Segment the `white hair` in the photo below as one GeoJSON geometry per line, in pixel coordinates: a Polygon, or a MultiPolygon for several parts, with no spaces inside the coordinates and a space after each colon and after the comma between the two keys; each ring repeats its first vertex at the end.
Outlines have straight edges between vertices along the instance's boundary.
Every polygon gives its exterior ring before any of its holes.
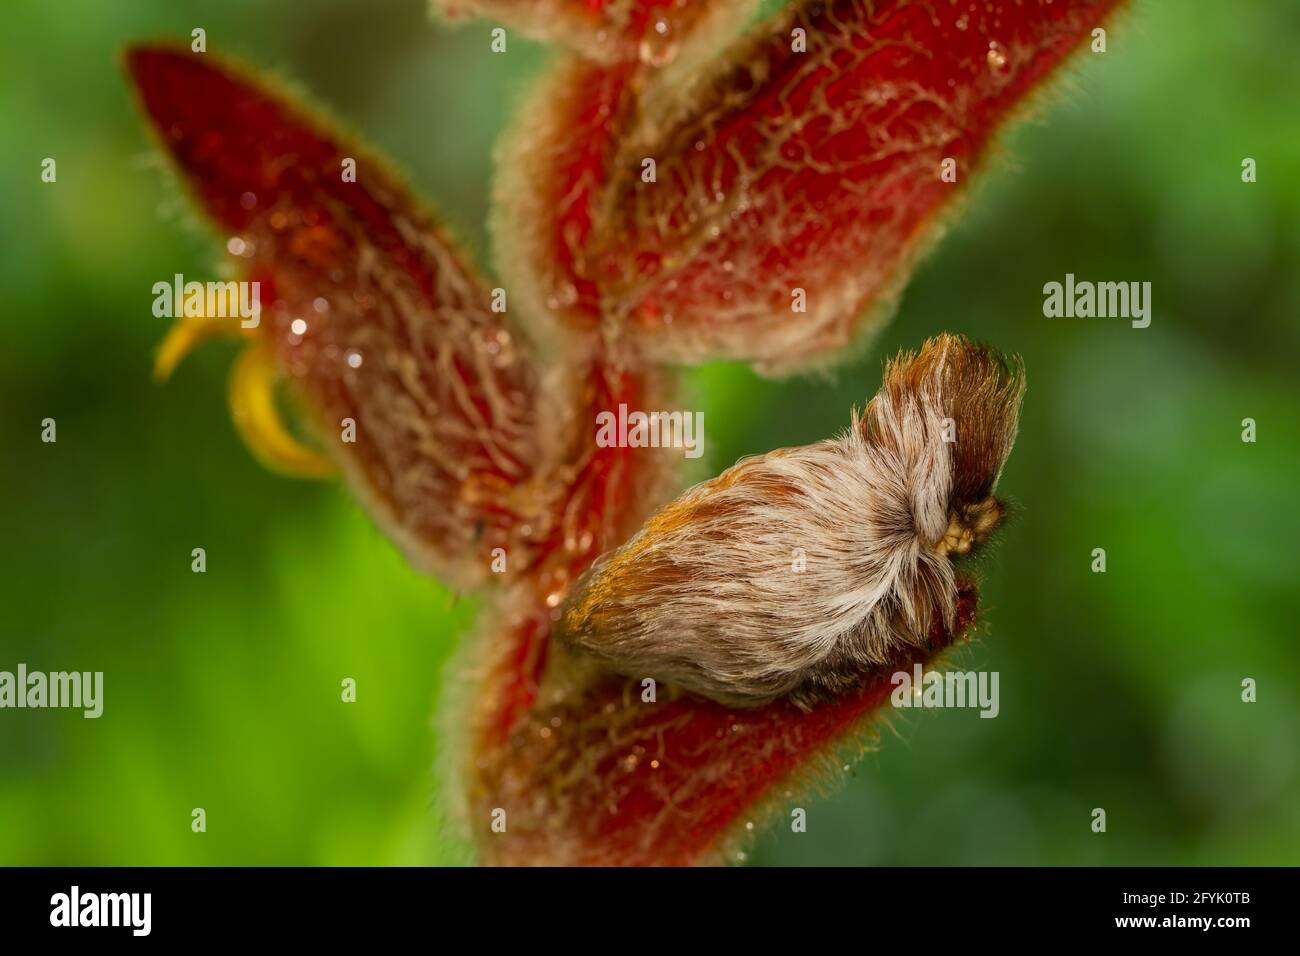
{"type": "Polygon", "coordinates": [[[565,607],[556,635],[565,645],[626,676],[657,679],[732,707],[757,706],[785,696],[803,708],[852,686],[866,673],[929,643],[932,627],[952,628],[959,589],[953,561],[977,548],[1000,522],[1006,508],[991,495],[1013,442],[1024,385],[1021,365],[955,336],[939,336],[888,364],[881,390],[841,438],[745,459],[716,478],[690,489],[651,519],[632,539],[597,562],[584,577],[565,607]]]}

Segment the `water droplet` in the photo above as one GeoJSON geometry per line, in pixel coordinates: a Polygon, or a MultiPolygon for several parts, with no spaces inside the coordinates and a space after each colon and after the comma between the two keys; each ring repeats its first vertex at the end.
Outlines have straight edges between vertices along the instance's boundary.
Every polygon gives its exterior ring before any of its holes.
{"type": "Polygon", "coordinates": [[[358,368],[362,365],[363,359],[362,355],[358,351],[352,350],[347,353],[346,358],[347,364],[354,369],[358,368]]]}
{"type": "Polygon", "coordinates": [[[647,33],[646,37],[641,41],[638,52],[642,62],[648,65],[659,67],[666,66],[674,60],[678,51],[678,44],[667,36],[665,23],[665,32],[647,33]]]}
{"type": "Polygon", "coordinates": [[[996,71],[1001,71],[1005,69],[1007,65],[1007,56],[1005,48],[995,41],[990,41],[987,56],[989,67],[996,71]]]}

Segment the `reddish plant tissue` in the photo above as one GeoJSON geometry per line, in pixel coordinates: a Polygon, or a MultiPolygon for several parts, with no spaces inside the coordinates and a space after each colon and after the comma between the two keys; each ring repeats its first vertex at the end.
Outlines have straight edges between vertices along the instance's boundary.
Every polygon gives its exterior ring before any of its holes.
{"type": "Polygon", "coordinates": [[[757,0],[434,0],[433,6],[453,22],[477,15],[498,19],[534,37],[564,43],[585,58],[606,63],[624,63],[638,60],[656,65],[666,65],[678,56],[685,40],[702,35],[701,25],[734,19],[738,11],[752,9],[757,0]]]}
{"type": "Polygon", "coordinates": [[[653,89],[614,161],[606,202],[621,214],[606,217],[592,245],[612,315],[625,322],[647,355],[660,360],[693,361],[703,356],[750,360],[764,370],[785,371],[817,362],[861,336],[863,320],[879,319],[902,274],[900,267],[923,239],[923,228],[956,192],[939,174],[949,159],[958,185],[979,165],[1001,120],[1066,56],[1112,4],[1111,0],[978,3],[873,3],[856,0],[796,4],[766,32],[744,41],[700,75],[687,93],[653,89]],[[656,157],[656,184],[642,181],[639,157],[656,157]],[[793,288],[806,296],[807,314],[790,322],[793,288]],[[798,30],[808,39],[807,53],[791,49],[798,30]]]}
{"type": "Polygon", "coordinates": [[[263,333],[326,432],[337,435],[343,418],[356,420],[356,441],[336,448],[358,491],[418,565],[458,583],[472,583],[488,573],[474,553],[513,544],[509,534],[521,517],[507,495],[486,493],[486,489],[507,489],[528,479],[537,460],[536,373],[532,364],[518,359],[511,332],[489,308],[490,289],[380,164],[313,127],[300,113],[235,71],[168,48],[132,50],[127,61],[146,111],[209,217],[236,238],[252,275],[263,279],[263,333]],[[341,180],[343,159],[353,158],[361,171],[355,183],[341,180]],[[305,332],[294,333],[294,320],[305,323],[305,332]],[[356,369],[346,359],[352,353],[361,359],[356,369]]]}
{"type": "Polygon", "coordinates": [[[641,681],[609,675],[550,640],[569,591],[597,557],[627,540],[673,489],[675,451],[597,446],[592,422],[602,409],[672,409],[676,375],[657,364],[740,357],[772,373],[825,361],[876,323],[937,216],[985,157],[996,130],[1101,22],[1119,0],[803,1],[736,40],[751,3],[666,0],[442,0],[444,13],[485,15],[572,47],[542,82],[499,152],[494,240],[509,311],[494,308],[494,290],[384,165],[250,74],[213,57],[159,44],[131,49],[126,61],[145,111],[188,186],[250,276],[263,282],[264,319],[249,348],[266,350],[314,420],[321,442],[364,502],[417,565],[458,586],[498,583],[454,718],[462,743],[454,749],[464,812],[484,861],[509,864],[690,864],[734,858],[749,831],[865,743],[894,671],[930,661],[969,631],[978,603],[973,583],[960,581],[953,627],[936,618],[927,648],[882,667],[851,692],[807,710],[785,701],[738,711],[660,686],[656,703],[643,703],[641,681]],[[791,314],[793,289],[804,292],[807,314],[791,314]],[[956,183],[940,178],[942,160],[955,159],[956,183]],[[345,420],[355,421],[355,442],[338,440],[345,420]],[[496,809],[505,810],[505,832],[491,829],[496,809]]]}

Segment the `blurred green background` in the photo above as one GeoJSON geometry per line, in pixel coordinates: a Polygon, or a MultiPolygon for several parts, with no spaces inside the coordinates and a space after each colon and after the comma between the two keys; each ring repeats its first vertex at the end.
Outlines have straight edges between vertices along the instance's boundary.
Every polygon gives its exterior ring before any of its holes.
{"type": "MultiPolygon", "coordinates": [[[[957,664],[1001,672],[1001,716],[983,721],[971,709],[909,715],[833,797],[812,803],[807,834],[768,833],[750,859],[757,864],[1247,864],[1300,862],[1297,513],[1300,314],[1300,7],[1293,0],[1140,2],[1112,28],[1106,55],[1084,54],[972,195],[966,213],[914,277],[895,322],[866,355],[828,380],[764,381],[737,365],[709,366],[692,375],[693,408],[705,410],[711,472],[745,454],[826,438],[877,388],[880,356],[949,329],[1024,353],[1030,382],[1020,439],[1001,487],[1020,507],[985,575],[986,628],[957,664]],[[1153,282],[1154,322],[1141,332],[1121,320],[1043,318],[1041,286],[1069,272],[1088,279],[1153,282]],[[1092,807],[1107,809],[1108,833],[1090,832],[1092,807]],[[1241,183],[1242,158],[1258,160],[1258,183],[1241,183]],[[1258,703],[1240,702],[1242,678],[1258,681],[1258,703]],[[1242,418],[1258,420],[1258,443],[1241,442],[1242,418]],[[1090,573],[1095,547],[1107,549],[1108,573],[1090,573]]],[[[69,711],[0,711],[0,864],[437,864],[469,861],[468,848],[444,828],[434,770],[440,666],[474,623],[475,605],[410,572],[339,485],[284,481],[258,468],[234,435],[223,396],[232,346],[203,348],[165,389],[150,384],[150,355],[165,326],[151,315],[152,283],[175,273],[215,276],[222,249],[159,170],[116,63],[125,42],[207,29],[209,48],[283,71],[396,162],[482,259],[492,144],[550,52],[512,36],[507,56],[489,53],[487,23],[453,31],[429,22],[420,0],[190,1],[6,3],[0,38],[0,490],[0,668],[104,670],[105,715],[96,722],[69,711]],[[358,680],[358,703],[339,703],[340,679],[358,680]],[[208,573],[190,573],[191,548],[207,548],[208,573]],[[58,159],[57,185],[38,180],[45,156],[58,159]],[[40,442],[42,418],[57,419],[58,444],[40,442]],[[191,808],[207,809],[208,832],[191,833],[191,808]]]]}

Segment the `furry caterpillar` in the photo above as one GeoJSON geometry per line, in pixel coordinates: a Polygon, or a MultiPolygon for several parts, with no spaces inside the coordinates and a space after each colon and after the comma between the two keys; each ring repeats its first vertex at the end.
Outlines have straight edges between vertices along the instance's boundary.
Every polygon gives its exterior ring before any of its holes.
{"type": "Polygon", "coordinates": [[[1006,506],[992,495],[1014,441],[1024,386],[1023,363],[953,335],[928,339],[918,354],[902,353],[887,364],[881,389],[841,438],[745,459],[718,476],[689,490],[648,521],[630,541],[593,564],[564,608],[557,635],[566,646],[625,676],[660,680],[731,707],[753,707],[784,697],[805,709],[854,685],[867,671],[886,665],[906,646],[925,646],[934,625],[953,627],[959,585],[954,560],[975,551],[1002,521],[1006,506]]]}

